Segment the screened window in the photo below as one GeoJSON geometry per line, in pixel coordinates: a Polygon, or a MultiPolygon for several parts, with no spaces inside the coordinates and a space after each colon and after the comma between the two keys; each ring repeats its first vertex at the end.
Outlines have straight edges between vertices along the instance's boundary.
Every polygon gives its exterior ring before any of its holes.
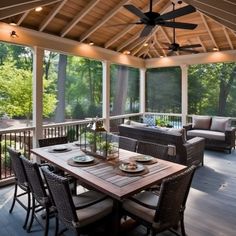
{"type": "Polygon", "coordinates": [[[181,69],[178,67],[169,67],[165,68],[155,68],[147,70],[146,89],[146,109],[148,112],[171,113],[181,113],[181,69]]]}

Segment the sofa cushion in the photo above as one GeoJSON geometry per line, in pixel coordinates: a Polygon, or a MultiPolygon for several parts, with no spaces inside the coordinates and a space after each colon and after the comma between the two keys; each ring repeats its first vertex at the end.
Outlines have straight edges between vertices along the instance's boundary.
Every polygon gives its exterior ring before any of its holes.
{"type": "Polygon", "coordinates": [[[230,119],[228,118],[214,117],[213,116],[212,121],[210,129],[211,130],[225,132],[225,131],[229,126],[230,119]]]}
{"type": "Polygon", "coordinates": [[[209,139],[224,141],[225,141],[225,134],[222,132],[207,130],[190,130],[188,131],[187,132],[187,136],[192,137],[201,137],[209,139]]]}
{"type": "Polygon", "coordinates": [[[209,116],[193,116],[193,129],[210,129],[211,121],[211,117],[209,116]]]}

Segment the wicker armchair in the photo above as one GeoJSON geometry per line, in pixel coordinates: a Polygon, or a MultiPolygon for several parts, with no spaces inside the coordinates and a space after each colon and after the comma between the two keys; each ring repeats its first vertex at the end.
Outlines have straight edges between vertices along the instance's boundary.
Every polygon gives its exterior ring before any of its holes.
{"type": "Polygon", "coordinates": [[[10,156],[11,161],[13,170],[15,177],[15,185],[13,201],[11,207],[9,211],[11,214],[15,205],[15,202],[17,202],[27,211],[24,223],[23,228],[26,228],[27,226],[28,221],[31,208],[31,192],[29,186],[28,180],[26,174],[22,161],[20,158],[21,154],[17,151],[11,148],[12,147],[7,147],[7,150],[10,156]],[[20,197],[25,196],[23,195],[27,195],[27,201],[26,206],[23,202],[20,197]],[[23,192],[19,194],[17,194],[18,187],[23,190],[23,192]]]}
{"type": "Polygon", "coordinates": [[[167,160],[168,156],[168,147],[167,145],[157,144],[149,142],[138,141],[138,145],[137,152],[143,154],[148,155],[161,159],[167,160]]]}
{"type": "Polygon", "coordinates": [[[102,220],[106,219],[106,222],[109,222],[110,215],[112,212],[113,204],[111,199],[106,198],[106,196],[100,193],[90,190],[76,196],[72,197],[69,187],[68,179],[51,172],[48,168],[43,167],[42,169],[51,194],[54,202],[57,209],[56,222],[56,236],[58,232],[58,219],[68,228],[73,230],[76,235],[80,235],[81,232],[93,230],[94,227],[92,225],[96,224],[100,225],[101,221],[102,220]]]}
{"type": "Polygon", "coordinates": [[[137,144],[137,140],[135,139],[130,138],[122,136],[119,136],[119,148],[120,148],[130,151],[136,152],[137,144]]]}
{"type": "Polygon", "coordinates": [[[39,211],[40,210],[44,210],[44,208],[46,213],[45,216],[45,225],[44,236],[48,236],[50,208],[52,207],[52,202],[46,190],[44,182],[41,175],[39,167],[37,163],[34,163],[25,158],[26,157],[21,156],[22,163],[23,163],[28,180],[29,184],[32,194],[32,210],[30,222],[27,231],[30,232],[32,227],[33,221],[35,218],[38,222],[39,221],[35,213],[39,211]]]}
{"type": "Polygon", "coordinates": [[[160,232],[164,231],[168,229],[176,233],[172,228],[176,228],[180,222],[181,230],[181,235],[185,236],[184,217],[184,212],[189,191],[195,169],[195,165],[186,170],[181,173],[168,178],[164,179],[162,183],[159,196],[152,192],[146,191],[142,192],[123,202],[123,206],[124,214],[128,215],[147,227],[148,231],[151,230],[153,236],[160,232]]]}

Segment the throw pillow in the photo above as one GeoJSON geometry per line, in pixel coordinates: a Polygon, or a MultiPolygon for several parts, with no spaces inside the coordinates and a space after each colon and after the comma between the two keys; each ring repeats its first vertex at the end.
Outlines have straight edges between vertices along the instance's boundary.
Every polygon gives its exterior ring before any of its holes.
{"type": "Polygon", "coordinates": [[[193,116],[193,128],[196,129],[210,129],[211,121],[211,117],[209,116],[193,116]]]}
{"type": "Polygon", "coordinates": [[[153,115],[147,115],[149,116],[146,115],[143,119],[143,123],[147,124],[149,126],[155,126],[155,120],[153,115]]]}
{"type": "Polygon", "coordinates": [[[225,131],[229,126],[230,119],[228,118],[213,117],[212,120],[211,128],[209,129],[216,131],[225,132],[225,131]]]}
{"type": "Polygon", "coordinates": [[[124,119],[124,124],[126,125],[130,125],[130,120],[128,119],[124,119]]]}

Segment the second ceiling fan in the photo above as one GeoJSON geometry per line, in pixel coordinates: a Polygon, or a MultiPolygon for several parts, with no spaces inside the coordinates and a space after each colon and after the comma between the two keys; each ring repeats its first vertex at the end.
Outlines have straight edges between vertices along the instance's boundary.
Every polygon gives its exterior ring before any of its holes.
{"type": "Polygon", "coordinates": [[[189,5],[163,14],[162,15],[157,12],[153,12],[152,9],[152,0],[150,0],[150,10],[147,12],[143,12],[138,8],[133,5],[128,4],[123,6],[129,11],[136,16],[140,18],[139,22],[134,23],[137,24],[144,24],[145,26],[141,33],[140,32],[140,37],[145,37],[149,35],[156,26],[160,26],[167,27],[185,29],[192,30],[196,28],[197,24],[179,22],[171,21],[167,21],[184,15],[186,15],[195,12],[196,10],[193,6],[189,5]]]}

